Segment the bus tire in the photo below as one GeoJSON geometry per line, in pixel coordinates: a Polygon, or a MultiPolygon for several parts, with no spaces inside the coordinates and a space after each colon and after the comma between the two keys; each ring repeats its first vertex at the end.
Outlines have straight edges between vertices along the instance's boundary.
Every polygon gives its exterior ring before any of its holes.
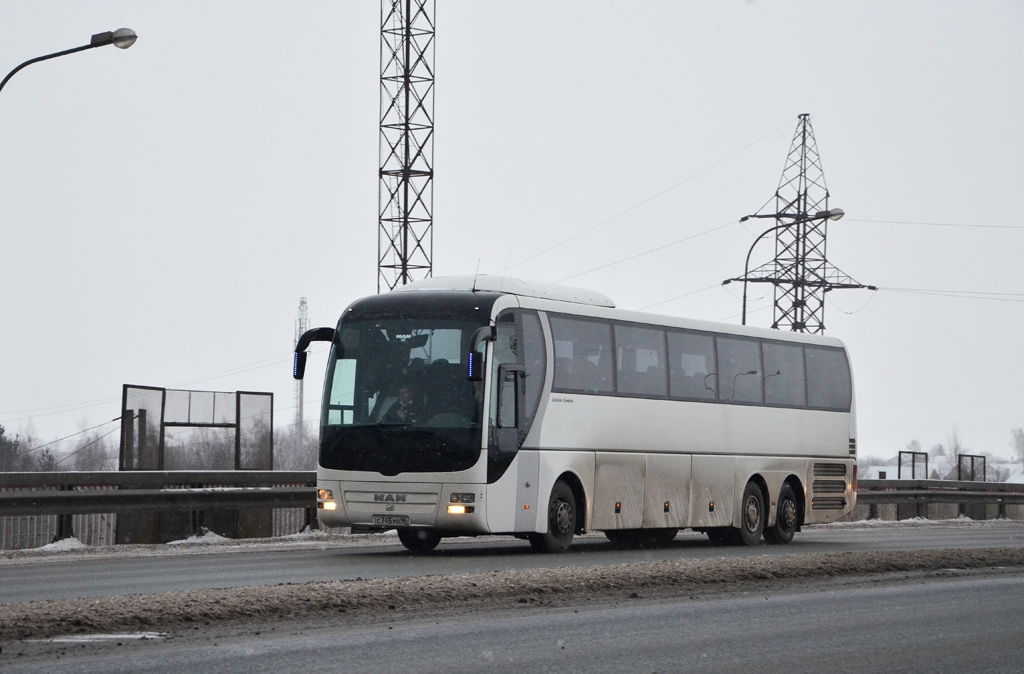
{"type": "Polygon", "coordinates": [[[534,533],[529,536],[530,543],[534,549],[540,552],[557,553],[565,552],[571,544],[576,528],[577,517],[575,496],[571,488],[562,480],[557,480],[550,495],[548,510],[548,532],[543,534],[534,533]]]}
{"type": "Polygon", "coordinates": [[[757,545],[761,539],[765,521],[765,512],[763,495],[759,486],[753,482],[748,482],[743,493],[740,512],[740,525],[736,539],[736,544],[750,546],[757,545]]]}
{"type": "Polygon", "coordinates": [[[798,508],[795,493],[787,482],[781,488],[777,503],[776,522],[774,526],[765,529],[764,537],[768,544],[786,544],[792,541],[798,524],[798,508]]]}
{"type": "Polygon", "coordinates": [[[401,528],[397,530],[398,536],[403,545],[410,551],[414,553],[422,553],[431,551],[438,545],[442,537],[440,533],[432,529],[422,528],[401,528]]]}

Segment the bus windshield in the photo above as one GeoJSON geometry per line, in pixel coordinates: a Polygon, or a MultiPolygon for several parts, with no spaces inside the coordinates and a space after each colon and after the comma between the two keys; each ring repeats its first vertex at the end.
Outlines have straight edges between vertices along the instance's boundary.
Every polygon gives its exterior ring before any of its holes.
{"type": "Polygon", "coordinates": [[[387,476],[405,472],[444,472],[465,470],[473,466],[480,456],[482,437],[481,425],[482,385],[468,380],[465,359],[473,333],[481,326],[473,321],[418,318],[396,318],[345,322],[340,325],[330,355],[322,402],[320,464],[325,468],[379,472],[387,476]]]}

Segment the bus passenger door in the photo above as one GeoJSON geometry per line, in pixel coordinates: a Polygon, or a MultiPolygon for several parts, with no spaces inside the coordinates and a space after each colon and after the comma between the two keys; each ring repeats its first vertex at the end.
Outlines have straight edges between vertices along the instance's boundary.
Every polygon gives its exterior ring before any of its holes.
{"type": "Polygon", "coordinates": [[[497,397],[497,414],[495,431],[497,444],[497,451],[500,457],[512,457],[517,453],[520,442],[520,421],[522,417],[524,398],[525,369],[522,365],[502,364],[498,368],[497,397]]]}

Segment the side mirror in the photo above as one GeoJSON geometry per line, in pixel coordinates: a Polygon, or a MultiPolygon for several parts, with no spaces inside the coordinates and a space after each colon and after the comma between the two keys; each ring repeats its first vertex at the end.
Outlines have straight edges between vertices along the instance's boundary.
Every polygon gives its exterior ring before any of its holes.
{"type": "Polygon", "coordinates": [[[299,339],[295,348],[295,356],[293,362],[293,378],[297,380],[303,379],[307,356],[306,350],[311,342],[318,341],[332,342],[335,337],[335,328],[323,327],[306,331],[299,339]]]}
{"type": "Polygon", "coordinates": [[[495,341],[497,337],[497,331],[495,326],[485,326],[478,329],[473,335],[470,341],[470,349],[467,358],[467,377],[469,381],[483,381],[486,369],[485,354],[478,351],[478,347],[482,342],[489,341],[495,341]]]}
{"type": "Polygon", "coordinates": [[[469,381],[475,382],[484,381],[486,359],[484,353],[477,351],[472,351],[468,353],[467,362],[467,377],[469,381]]]}
{"type": "Polygon", "coordinates": [[[294,355],[293,372],[293,378],[297,380],[303,379],[308,353],[305,351],[296,351],[294,355]]]}

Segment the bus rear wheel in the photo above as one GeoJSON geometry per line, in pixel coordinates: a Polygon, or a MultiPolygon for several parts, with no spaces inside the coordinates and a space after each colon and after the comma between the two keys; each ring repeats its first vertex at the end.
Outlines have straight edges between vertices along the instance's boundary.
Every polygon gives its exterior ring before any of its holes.
{"type": "Polygon", "coordinates": [[[412,552],[417,553],[429,552],[435,548],[439,543],[442,537],[437,531],[425,528],[400,528],[398,532],[399,539],[406,548],[412,552]]]}
{"type": "Polygon", "coordinates": [[[795,493],[788,483],[781,488],[778,500],[775,526],[765,529],[764,534],[766,542],[772,544],[785,544],[790,542],[794,537],[798,523],[798,510],[795,493]]]}
{"type": "Polygon", "coordinates": [[[553,487],[549,501],[548,512],[548,532],[543,534],[535,533],[529,534],[529,540],[535,551],[553,553],[560,553],[566,551],[571,544],[576,529],[577,517],[575,496],[569,486],[563,480],[558,480],[553,487]]]}

